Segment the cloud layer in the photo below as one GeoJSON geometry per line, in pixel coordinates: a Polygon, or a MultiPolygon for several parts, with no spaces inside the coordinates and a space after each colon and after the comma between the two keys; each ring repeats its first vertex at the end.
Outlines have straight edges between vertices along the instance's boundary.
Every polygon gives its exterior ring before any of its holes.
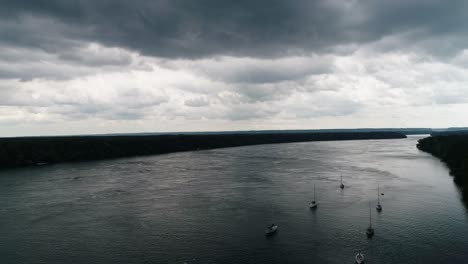
{"type": "Polygon", "coordinates": [[[468,50],[467,27],[468,7],[466,1],[395,1],[349,0],[305,1],[258,0],[254,1],[176,0],[143,1],[105,0],[46,1],[2,0],[0,11],[0,136],[121,132],[263,129],[322,128],[345,127],[466,126],[468,121],[459,113],[468,110],[467,84],[468,50]]]}

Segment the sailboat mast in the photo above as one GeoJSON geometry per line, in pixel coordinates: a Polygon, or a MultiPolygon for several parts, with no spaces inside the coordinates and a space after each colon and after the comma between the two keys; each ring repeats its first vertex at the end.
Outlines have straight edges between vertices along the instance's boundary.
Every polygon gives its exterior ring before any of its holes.
{"type": "Polygon", "coordinates": [[[273,205],[272,203],[271,210],[271,219],[273,222],[273,205]]]}
{"type": "Polygon", "coordinates": [[[378,187],[378,204],[380,204],[380,197],[379,184],[378,187]]]}
{"type": "Polygon", "coordinates": [[[314,202],[316,200],[316,196],[315,183],[314,186],[314,202]]]}
{"type": "Polygon", "coordinates": [[[372,227],[371,218],[371,203],[369,200],[369,215],[370,227],[372,227]]]}

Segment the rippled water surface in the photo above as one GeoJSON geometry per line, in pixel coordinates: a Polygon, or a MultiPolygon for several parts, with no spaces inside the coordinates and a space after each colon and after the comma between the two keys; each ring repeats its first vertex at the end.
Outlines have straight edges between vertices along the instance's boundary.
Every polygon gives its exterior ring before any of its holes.
{"type": "Polygon", "coordinates": [[[416,149],[417,136],[408,139],[390,140],[315,142],[252,146],[93,162],[87,162],[0,171],[0,263],[294,263],[352,263],[357,251],[362,250],[366,256],[367,263],[468,263],[468,215],[458,190],[444,165],[436,159],[416,149]],[[375,236],[369,241],[364,233],[369,221],[369,199],[372,203],[372,214],[375,236]],[[279,231],[273,237],[265,237],[264,228],[272,222],[279,224],[279,231]],[[314,211],[309,210],[308,203],[313,196],[313,185],[316,184],[319,207],[314,211]],[[382,194],[383,210],[379,215],[375,209],[378,183],[382,194]],[[340,170],[346,189],[339,189],[340,170]]]}

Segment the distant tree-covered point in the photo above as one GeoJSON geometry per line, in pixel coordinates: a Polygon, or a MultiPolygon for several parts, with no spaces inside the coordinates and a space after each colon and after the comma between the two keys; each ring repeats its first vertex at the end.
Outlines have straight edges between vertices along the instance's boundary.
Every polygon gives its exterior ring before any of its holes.
{"type": "Polygon", "coordinates": [[[464,190],[468,190],[468,134],[464,133],[460,134],[461,133],[446,133],[444,134],[437,134],[433,136],[425,138],[419,140],[417,146],[420,150],[427,152],[440,159],[445,163],[446,163],[451,173],[454,177],[455,182],[463,186],[464,190]]]}
{"type": "Polygon", "coordinates": [[[212,134],[171,134],[155,135],[81,136],[39,137],[5,138],[0,138],[0,167],[14,167],[76,161],[96,160],[144,155],[152,155],[176,152],[252,145],[263,144],[318,141],[345,140],[386,139],[406,138],[403,134],[395,132],[346,132],[324,133],[287,133],[275,132],[273,133],[234,133],[212,134]]]}

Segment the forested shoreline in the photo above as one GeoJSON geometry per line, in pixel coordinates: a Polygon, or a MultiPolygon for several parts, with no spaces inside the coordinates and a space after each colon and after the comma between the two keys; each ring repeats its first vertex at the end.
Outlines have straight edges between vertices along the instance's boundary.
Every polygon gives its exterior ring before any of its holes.
{"type": "Polygon", "coordinates": [[[404,134],[393,132],[337,132],[335,133],[272,133],[250,134],[246,133],[240,134],[233,133],[229,134],[198,134],[194,135],[180,134],[151,135],[87,136],[32,137],[8,138],[0,138],[0,167],[14,167],[49,164],[64,162],[95,160],[147,155],[152,155],[176,152],[263,144],[317,141],[346,140],[389,139],[407,138],[404,134]]]}

